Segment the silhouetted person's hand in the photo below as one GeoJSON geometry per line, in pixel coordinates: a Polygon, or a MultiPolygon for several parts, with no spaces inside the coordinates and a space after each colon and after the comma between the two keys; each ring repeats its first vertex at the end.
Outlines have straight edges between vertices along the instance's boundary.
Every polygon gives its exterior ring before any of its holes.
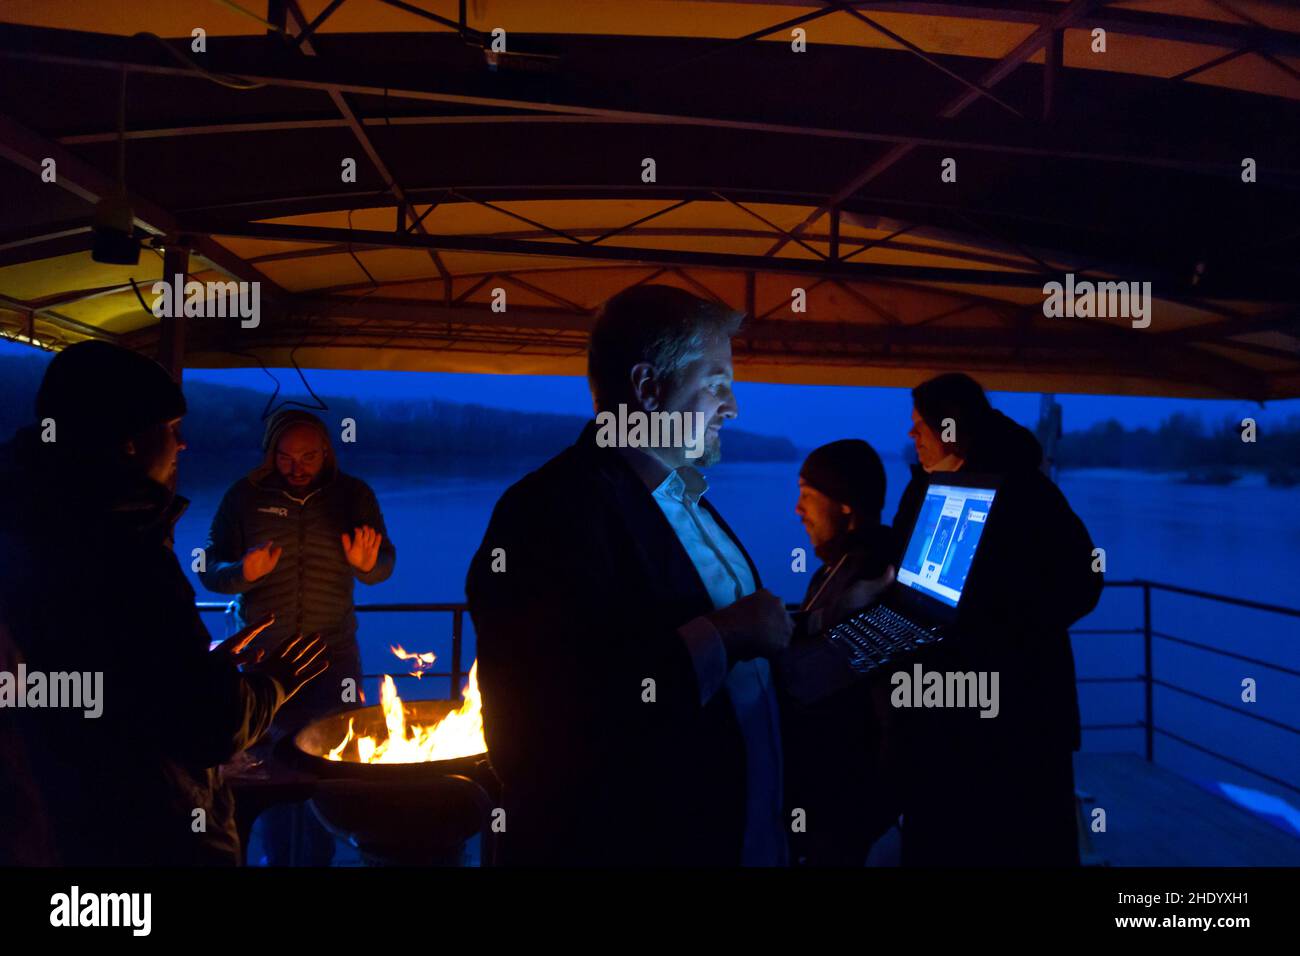
{"type": "Polygon", "coordinates": [[[285,690],[285,701],[291,699],[302,687],[325,671],[329,665],[328,659],[321,658],[327,648],[318,633],[308,637],[298,636],[287,640],[277,648],[269,653],[261,663],[256,666],[256,670],[273,678],[285,690]]]}
{"type": "Polygon", "coordinates": [[[270,573],[275,568],[282,553],[282,548],[276,547],[272,541],[268,541],[249,550],[242,560],[243,575],[246,581],[253,582],[270,573]]]}
{"type": "Polygon", "coordinates": [[[274,622],[275,618],[274,614],[268,613],[258,620],[250,624],[215,647],[212,652],[227,655],[234,664],[250,664],[259,662],[265,657],[266,651],[260,648],[253,651],[246,652],[247,645],[253,641],[257,636],[274,622]]]}
{"type": "Polygon", "coordinates": [[[793,628],[793,622],[781,599],[766,589],[760,589],[728,606],[707,615],[721,635],[729,657],[734,660],[745,660],[757,657],[771,657],[789,646],[793,628]]]}

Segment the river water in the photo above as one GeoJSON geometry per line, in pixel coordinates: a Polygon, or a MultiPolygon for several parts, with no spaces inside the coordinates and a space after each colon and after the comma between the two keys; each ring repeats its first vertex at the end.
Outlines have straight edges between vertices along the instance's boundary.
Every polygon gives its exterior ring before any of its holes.
{"type": "MultiPolygon", "coordinates": [[[[1143,578],[1281,605],[1300,606],[1300,494],[1248,476],[1230,487],[1181,484],[1175,477],[1123,471],[1065,472],[1059,485],[1106,555],[1109,582],[1143,578]]],[[[428,474],[387,462],[344,462],[344,466],[366,480],[376,491],[399,556],[394,576],[378,587],[357,586],[357,602],[462,602],[466,567],[481,538],[496,499],[525,470],[487,475],[428,474]]],[[[792,602],[802,598],[809,574],[791,571],[791,550],[808,544],[795,513],[797,462],[724,463],[709,471],[710,497],[750,550],[766,586],[792,602]]],[[[1300,736],[1167,688],[1156,687],[1154,705],[1156,726],[1300,786],[1300,736]]],[[[1300,727],[1300,679],[1253,664],[1157,639],[1153,653],[1155,676],[1221,703],[1300,727]],[[1242,681],[1255,680],[1258,701],[1242,703],[1242,681]]],[[[1165,633],[1300,671],[1300,620],[1175,595],[1155,594],[1152,627],[1165,633]]],[[[362,660],[367,673],[400,671],[387,646],[399,642],[409,650],[435,650],[443,665],[450,661],[449,615],[404,614],[361,615],[362,660]]],[[[206,462],[186,472],[181,489],[194,502],[178,527],[177,552],[182,559],[202,543],[224,487],[239,473],[206,462]]],[[[1080,677],[1135,677],[1144,669],[1141,635],[1079,635],[1073,643],[1080,677]]],[[[1290,797],[1297,804],[1299,797],[1165,736],[1156,735],[1158,762],[1190,776],[1229,781],[1290,797]]],[[[1080,685],[1084,724],[1134,723],[1144,717],[1141,683],[1080,685]]],[[[1140,628],[1142,621],[1141,590],[1109,587],[1098,610],[1078,628],[1140,628]]],[[[1085,750],[1141,751],[1141,730],[1085,731],[1085,750]]],[[[892,514],[907,478],[907,466],[897,457],[885,459],[889,485],[886,515],[892,514]]],[[[406,697],[446,696],[446,680],[403,683],[406,697]]],[[[221,615],[205,616],[215,637],[225,632],[221,615]]],[[[223,596],[207,593],[191,573],[200,600],[219,601],[223,596]]],[[[472,630],[467,623],[466,667],[473,658],[472,630]]]]}

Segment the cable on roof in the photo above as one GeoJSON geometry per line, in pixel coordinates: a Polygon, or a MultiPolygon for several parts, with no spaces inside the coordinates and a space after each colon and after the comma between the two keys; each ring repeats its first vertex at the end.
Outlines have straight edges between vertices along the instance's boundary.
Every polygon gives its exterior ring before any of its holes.
{"type": "Polygon", "coordinates": [[[373,287],[377,287],[380,285],[354,252],[350,240],[350,234],[353,228],[352,223],[352,218],[353,210],[349,209],[347,213],[347,218],[349,234],[349,241],[347,245],[347,251],[354,261],[367,277],[373,287]]]}
{"type": "Polygon", "coordinates": [[[265,26],[269,29],[278,32],[284,32],[282,27],[260,16],[230,0],[216,0],[214,1],[241,14],[265,26]]]}
{"type": "Polygon", "coordinates": [[[160,36],[149,31],[140,31],[132,37],[147,37],[156,40],[170,55],[184,66],[206,79],[227,88],[243,91],[264,88],[267,84],[244,81],[208,70],[182,52],[176,49],[160,36]]]}

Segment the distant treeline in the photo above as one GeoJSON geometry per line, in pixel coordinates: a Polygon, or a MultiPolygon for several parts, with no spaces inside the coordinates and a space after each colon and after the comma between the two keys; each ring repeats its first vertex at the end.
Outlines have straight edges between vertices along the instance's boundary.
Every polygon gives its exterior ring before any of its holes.
{"type": "Polygon", "coordinates": [[[1284,424],[1258,425],[1253,442],[1243,441],[1242,419],[1226,419],[1216,425],[1207,425],[1198,417],[1176,412],[1155,429],[1143,427],[1130,430],[1115,419],[1097,423],[1086,430],[1066,433],[1057,445],[1056,463],[1063,468],[1124,468],[1148,470],[1219,469],[1267,469],[1300,467],[1300,416],[1290,416],[1284,424]]]}
{"type": "MultiPolygon", "coordinates": [[[[350,397],[322,396],[328,411],[312,410],[329,424],[337,442],[343,418],[356,421],[356,443],[348,448],[349,455],[388,455],[411,456],[455,466],[487,462],[544,459],[573,443],[586,420],[585,416],[522,412],[430,399],[358,400],[350,397]]],[[[192,454],[257,455],[264,429],[261,417],[269,395],[250,389],[189,382],[184,386],[189,409],[183,428],[192,454]]],[[[45,364],[37,357],[0,357],[0,440],[6,440],[17,427],[34,421],[33,402],[45,364]]],[[[727,428],[723,438],[727,461],[792,461],[798,454],[791,440],[727,428]]]]}

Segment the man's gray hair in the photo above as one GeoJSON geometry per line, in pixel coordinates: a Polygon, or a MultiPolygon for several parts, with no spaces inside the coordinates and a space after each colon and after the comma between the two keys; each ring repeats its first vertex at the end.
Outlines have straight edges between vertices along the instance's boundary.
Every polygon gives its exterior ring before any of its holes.
{"type": "Polygon", "coordinates": [[[588,353],[588,380],[598,408],[607,408],[631,397],[630,369],[639,363],[650,362],[657,376],[670,380],[686,366],[700,357],[708,344],[720,337],[728,340],[736,334],[744,318],[743,314],[728,307],[696,296],[679,288],[663,285],[639,285],[617,294],[607,301],[597,315],[590,338],[588,353]]]}

